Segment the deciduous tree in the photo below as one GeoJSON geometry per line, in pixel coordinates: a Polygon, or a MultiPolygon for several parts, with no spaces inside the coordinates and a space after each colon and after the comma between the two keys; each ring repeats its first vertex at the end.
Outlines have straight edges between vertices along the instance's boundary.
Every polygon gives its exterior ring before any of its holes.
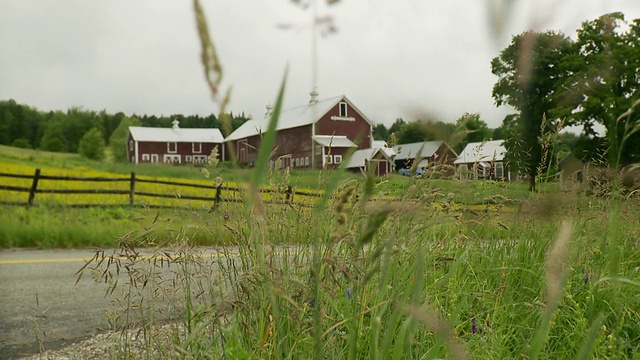
{"type": "Polygon", "coordinates": [[[384,124],[377,124],[372,128],[373,138],[376,140],[381,140],[388,141],[389,131],[384,124]]]}
{"type": "Polygon", "coordinates": [[[113,160],[117,162],[127,162],[127,142],[128,130],[129,126],[140,126],[140,122],[137,118],[133,118],[123,117],[118,127],[114,130],[109,139],[109,144],[108,144],[113,160]]]}
{"type": "Polygon", "coordinates": [[[454,124],[450,123],[449,124],[439,121],[419,120],[411,122],[405,124],[400,131],[397,137],[398,144],[416,143],[416,142],[440,140],[445,141],[449,141],[456,128],[454,124]]]}
{"type": "Polygon", "coordinates": [[[554,108],[559,79],[564,79],[566,75],[560,67],[561,62],[571,49],[571,40],[561,33],[549,32],[543,33],[530,31],[513,37],[510,45],[491,61],[492,73],[499,77],[493,88],[493,97],[497,106],[507,105],[516,110],[516,117],[511,118],[510,131],[513,136],[506,139],[505,144],[510,158],[521,163],[530,182],[530,190],[535,191],[537,173],[545,170],[551,157],[545,157],[545,144],[542,135],[553,130],[555,126],[555,119],[547,115],[554,108]]]}
{"type": "Polygon", "coordinates": [[[475,142],[481,142],[492,138],[492,132],[489,128],[486,122],[481,119],[479,114],[475,113],[474,114],[464,113],[456,122],[457,131],[463,135],[458,140],[458,144],[454,144],[457,151],[461,151],[468,143],[475,142]]]}
{"type": "Polygon", "coordinates": [[[105,144],[102,132],[97,128],[92,128],[82,137],[79,143],[79,151],[80,155],[89,159],[96,160],[102,160],[104,157],[105,144]]]}
{"type": "Polygon", "coordinates": [[[587,136],[595,138],[600,137],[594,128],[598,124],[606,128],[605,141],[608,149],[607,156],[609,165],[614,167],[640,161],[640,132],[640,118],[638,114],[640,107],[640,72],[638,68],[640,61],[640,19],[630,23],[626,22],[623,13],[610,13],[591,21],[585,22],[577,32],[577,38],[571,54],[564,59],[562,66],[569,75],[563,83],[561,95],[562,105],[555,114],[568,118],[570,124],[583,125],[587,136]]]}

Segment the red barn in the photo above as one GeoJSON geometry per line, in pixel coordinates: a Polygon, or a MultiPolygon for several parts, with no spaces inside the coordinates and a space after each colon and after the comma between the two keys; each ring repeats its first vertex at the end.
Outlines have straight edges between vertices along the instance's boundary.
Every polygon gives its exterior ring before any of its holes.
{"type": "MultiPolygon", "coordinates": [[[[281,167],[304,168],[319,168],[325,166],[335,167],[341,164],[346,154],[352,149],[358,150],[371,148],[372,142],[372,127],[371,123],[360,110],[356,108],[346,96],[339,96],[320,101],[317,100],[317,93],[314,91],[308,104],[290,109],[281,112],[278,124],[274,151],[271,160],[278,160],[281,167]]],[[[266,132],[271,113],[271,108],[267,106],[267,114],[263,120],[249,120],[224,139],[235,153],[240,164],[251,164],[255,163],[262,133],[266,132]]]]}
{"type": "Polygon", "coordinates": [[[216,145],[219,150],[219,160],[224,160],[224,139],[219,129],[211,128],[180,128],[178,120],[174,120],[172,129],[130,126],[127,141],[128,158],[131,163],[171,163],[175,164],[192,163],[205,163],[209,161],[209,156],[216,145]]]}

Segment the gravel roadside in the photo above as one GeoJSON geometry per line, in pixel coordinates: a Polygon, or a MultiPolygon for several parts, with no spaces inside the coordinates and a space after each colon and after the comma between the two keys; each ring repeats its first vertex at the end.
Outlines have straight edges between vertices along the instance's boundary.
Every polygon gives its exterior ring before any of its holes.
{"type": "Polygon", "coordinates": [[[43,359],[52,360],[97,360],[122,358],[133,359],[146,359],[151,358],[156,359],[173,358],[172,354],[161,353],[158,347],[153,345],[159,341],[165,341],[169,342],[171,338],[176,331],[183,333],[182,329],[182,325],[166,324],[153,330],[153,343],[149,344],[139,330],[128,330],[126,334],[111,332],[97,335],[91,338],[81,341],[60,349],[46,351],[39,354],[18,358],[21,360],[39,360],[43,359]],[[126,348],[126,353],[122,351],[126,348]]]}

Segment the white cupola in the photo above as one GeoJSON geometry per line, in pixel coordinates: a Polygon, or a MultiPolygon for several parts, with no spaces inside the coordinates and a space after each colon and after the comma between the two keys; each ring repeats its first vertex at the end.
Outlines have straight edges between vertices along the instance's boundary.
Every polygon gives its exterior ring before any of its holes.
{"type": "Polygon", "coordinates": [[[318,101],[318,95],[319,95],[316,88],[314,88],[310,93],[310,99],[309,104],[316,104],[318,101]]]}

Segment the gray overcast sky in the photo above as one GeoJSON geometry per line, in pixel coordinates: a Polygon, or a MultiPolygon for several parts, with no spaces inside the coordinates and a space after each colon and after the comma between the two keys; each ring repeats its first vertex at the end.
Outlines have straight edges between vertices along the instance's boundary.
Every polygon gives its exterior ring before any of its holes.
{"type": "MultiPolygon", "coordinates": [[[[574,37],[582,21],[593,19],[607,12],[622,11],[628,19],[640,18],[640,0],[342,0],[331,7],[319,0],[319,15],[331,15],[339,32],[318,39],[318,90],[322,99],[345,93],[373,122],[389,126],[398,116],[410,121],[423,117],[452,122],[465,112],[478,113],[492,127],[499,126],[508,109],[496,109],[490,96],[495,79],[490,70],[490,62],[510,41],[511,36],[530,29],[544,30],[553,29],[574,37]],[[488,6],[513,2],[500,34],[492,30],[488,6]]],[[[200,51],[191,1],[161,0],[0,0],[0,100],[13,99],[43,111],[62,110],[77,106],[88,110],[156,115],[217,113],[219,109],[209,96],[199,59],[200,51]]],[[[267,103],[273,102],[287,63],[289,67],[285,108],[307,103],[312,84],[310,9],[305,10],[288,0],[202,0],[224,69],[223,89],[233,86],[229,110],[262,118],[267,103]],[[292,25],[288,30],[279,29],[279,23],[292,25]]]]}

